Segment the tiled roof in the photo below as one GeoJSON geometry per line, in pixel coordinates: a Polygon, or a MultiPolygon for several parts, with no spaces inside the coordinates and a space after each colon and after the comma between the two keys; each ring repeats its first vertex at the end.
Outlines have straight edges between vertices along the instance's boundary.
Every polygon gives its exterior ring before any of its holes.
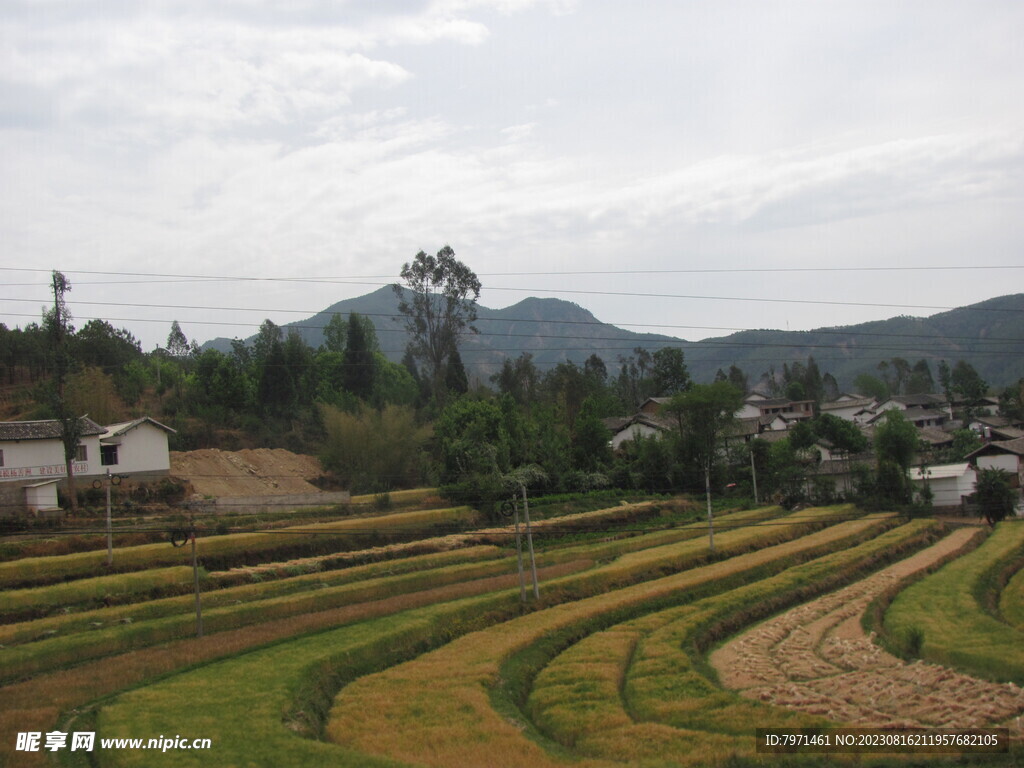
{"type": "Polygon", "coordinates": [[[1019,456],[1024,455],[1024,438],[1016,438],[1018,439],[1003,441],[994,441],[985,445],[969,454],[968,459],[979,455],[990,455],[1004,453],[1015,454],[1019,456]]]}
{"type": "Polygon", "coordinates": [[[918,429],[919,437],[933,447],[943,445],[953,444],[953,435],[939,427],[923,427],[918,429]]]}
{"type": "MultiPolygon", "coordinates": [[[[30,421],[0,422],[0,441],[14,441],[40,439],[59,439],[61,435],[61,429],[59,420],[39,420],[30,421]]],[[[80,417],[83,437],[103,434],[106,430],[87,417],[80,417]]]]}
{"type": "Polygon", "coordinates": [[[150,417],[146,416],[132,421],[113,425],[106,427],[102,438],[107,439],[122,435],[139,426],[144,423],[149,423],[156,427],[174,434],[177,431],[160,423],[150,417]]]}
{"type": "Polygon", "coordinates": [[[867,397],[865,398],[854,399],[821,404],[820,411],[825,412],[849,408],[861,408],[868,407],[875,402],[874,398],[867,397]]]}

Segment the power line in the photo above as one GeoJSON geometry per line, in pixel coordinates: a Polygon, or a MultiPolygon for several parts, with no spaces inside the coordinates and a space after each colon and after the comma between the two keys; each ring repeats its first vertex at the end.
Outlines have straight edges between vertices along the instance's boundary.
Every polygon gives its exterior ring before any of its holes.
{"type": "MultiPolygon", "coordinates": [[[[587,276],[686,274],[757,274],[899,272],[977,271],[984,270],[1011,270],[1024,269],[1023,265],[953,265],[947,266],[930,265],[926,266],[867,266],[845,267],[774,267],[702,268],[668,269],[514,271],[508,272],[477,272],[477,277],[556,276],[587,276]]],[[[396,275],[359,275],[304,277],[276,277],[207,275],[91,270],[62,270],[66,274],[79,274],[113,276],[160,278],[164,281],[312,282],[327,283],[342,281],[374,280],[381,279],[396,282],[396,275]]],[[[41,268],[8,267],[0,266],[0,270],[13,271],[47,273],[52,270],[41,268]]],[[[104,281],[90,284],[110,284],[104,281]]]]}
{"type": "MultiPolygon", "coordinates": [[[[574,289],[550,289],[523,287],[488,286],[486,290],[528,293],[593,295],[649,298],[667,298],[693,300],[773,303],[784,304],[868,307],[949,311],[957,309],[973,311],[1024,313],[1024,309],[995,307],[932,305],[899,304],[875,302],[859,302],[832,300],[790,299],[759,297],[742,297],[619,291],[605,291],[574,289]]],[[[109,302],[75,301],[70,303],[77,305],[124,306],[138,307],[142,306],[162,308],[240,311],[271,311],[283,313],[307,313],[309,310],[271,310],[231,307],[212,307],[181,305],[144,304],[109,302]]],[[[37,302],[37,299],[3,298],[2,301],[37,302]]],[[[353,283],[347,284],[359,284],[385,286],[391,283],[353,283]]],[[[252,278],[259,281],[264,278],[252,278]]]]}
{"type": "MultiPolygon", "coordinates": [[[[803,331],[784,331],[777,329],[762,329],[678,324],[608,323],[600,321],[585,321],[563,320],[541,321],[534,318],[496,318],[484,317],[477,320],[478,325],[497,323],[535,323],[547,322],[554,325],[572,325],[606,327],[630,327],[730,331],[734,333],[747,332],[799,334],[816,334],[846,336],[871,336],[883,338],[925,338],[939,341],[947,339],[969,341],[982,344],[1002,341],[1015,342],[1020,338],[1006,337],[938,336],[934,334],[900,333],[886,333],[867,331],[849,331],[842,328],[826,328],[803,331]]],[[[211,311],[226,311],[308,315],[309,310],[278,309],[192,305],[148,304],[112,302],[71,301],[71,305],[107,306],[211,311]]],[[[587,339],[630,342],[643,342],[642,338],[632,340],[615,337],[597,337],[520,334],[528,337],[550,338],[587,339]]],[[[196,320],[185,320],[186,324],[261,327],[263,323],[196,320]]],[[[173,322],[163,319],[82,317],[78,319],[124,322],[173,322]]],[[[364,317],[389,318],[398,321],[405,319],[402,314],[365,312],[356,314],[364,317]]],[[[310,330],[324,330],[326,325],[291,323],[280,328],[310,330]]],[[[516,337],[514,333],[483,332],[467,338],[483,336],[499,336],[516,337]]],[[[374,329],[378,332],[406,333],[404,327],[374,329]]],[[[0,298],[0,301],[29,302],[34,300],[17,298],[0,298]]],[[[995,311],[1024,312],[1024,309],[1004,308],[995,311]]],[[[18,317],[37,317],[26,313],[8,313],[18,317]]],[[[708,340],[692,341],[681,340],[691,344],[704,343],[708,340]]],[[[346,313],[330,313],[334,316],[346,313]]],[[[323,310],[313,315],[324,314],[323,310]]]]}

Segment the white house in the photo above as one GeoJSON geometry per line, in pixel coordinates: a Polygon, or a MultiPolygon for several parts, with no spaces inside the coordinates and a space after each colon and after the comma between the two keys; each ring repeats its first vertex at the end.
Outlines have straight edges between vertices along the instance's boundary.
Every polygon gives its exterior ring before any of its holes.
{"type": "Polygon", "coordinates": [[[674,427],[671,422],[641,413],[637,413],[632,417],[625,419],[606,419],[605,424],[613,434],[610,444],[613,450],[618,450],[624,442],[635,440],[639,437],[662,437],[674,427]]]}
{"type": "Polygon", "coordinates": [[[844,395],[840,399],[830,403],[823,403],[820,407],[820,412],[830,414],[842,419],[856,423],[863,423],[874,414],[874,409],[877,404],[876,399],[869,397],[859,397],[844,395]]]}
{"type": "Polygon", "coordinates": [[[168,441],[168,435],[176,431],[148,417],[143,417],[133,421],[109,426],[99,439],[100,445],[100,463],[105,471],[108,467],[113,474],[130,474],[134,476],[159,475],[167,475],[170,468],[168,441]]]}
{"type": "Polygon", "coordinates": [[[926,482],[932,493],[932,504],[936,507],[960,507],[966,497],[974,493],[977,476],[974,467],[965,462],[954,464],[912,468],[908,473],[916,488],[920,489],[926,482]]]}
{"type": "MultiPolygon", "coordinates": [[[[35,481],[66,477],[66,467],[60,425],[57,420],[0,422],[0,481],[35,481]]],[[[100,475],[100,436],[106,430],[87,417],[83,416],[80,420],[82,431],[73,468],[75,475],[100,475]]]]}
{"type": "MultiPolygon", "coordinates": [[[[66,478],[66,466],[59,422],[55,420],[0,422],[0,507],[9,513],[18,511],[43,512],[56,507],[56,483],[66,478]]],[[[167,435],[175,431],[148,417],[108,427],[102,427],[87,417],[81,417],[80,422],[82,430],[73,469],[76,478],[99,478],[108,472],[137,477],[167,475],[170,467],[167,435]]]]}
{"type": "Polygon", "coordinates": [[[968,459],[973,461],[979,469],[1000,469],[1009,473],[1015,487],[1024,487],[1024,442],[1024,437],[1013,440],[1001,441],[994,441],[985,445],[968,455],[968,459]]]}

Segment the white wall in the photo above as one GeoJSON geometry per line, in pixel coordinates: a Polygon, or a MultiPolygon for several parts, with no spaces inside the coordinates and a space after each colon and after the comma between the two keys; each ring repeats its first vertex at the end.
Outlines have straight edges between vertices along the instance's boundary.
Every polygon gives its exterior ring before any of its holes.
{"type": "MultiPolygon", "coordinates": [[[[961,475],[949,477],[929,478],[928,483],[933,495],[932,504],[937,507],[943,507],[960,506],[963,497],[975,492],[976,473],[973,469],[969,469],[961,475]]],[[[921,488],[923,481],[912,477],[916,490],[921,488]]]]}
{"type": "MultiPolygon", "coordinates": [[[[0,482],[5,481],[62,477],[66,476],[66,470],[62,443],[57,439],[33,439],[28,440],[0,442],[0,448],[4,453],[4,465],[0,470],[0,482]]],[[[101,474],[99,436],[87,436],[80,441],[86,448],[87,462],[75,462],[73,468],[76,476],[101,474]]]]}
{"type": "Polygon", "coordinates": [[[623,442],[635,439],[638,434],[643,437],[658,436],[662,436],[664,432],[643,424],[633,424],[614,435],[611,441],[611,445],[613,449],[619,448],[623,442]]]}
{"type": "Polygon", "coordinates": [[[1019,461],[1016,455],[1003,454],[999,455],[977,456],[977,464],[980,469],[1001,469],[1015,475],[1018,473],[1018,467],[1019,461]]]}
{"type": "MultiPolygon", "coordinates": [[[[113,439],[118,441],[118,464],[100,468],[104,471],[108,469],[113,473],[167,473],[170,467],[168,447],[168,437],[166,431],[148,422],[143,422],[136,427],[113,439]]],[[[99,455],[95,463],[99,466],[99,455]]],[[[108,439],[108,444],[114,441],[108,439]]]]}

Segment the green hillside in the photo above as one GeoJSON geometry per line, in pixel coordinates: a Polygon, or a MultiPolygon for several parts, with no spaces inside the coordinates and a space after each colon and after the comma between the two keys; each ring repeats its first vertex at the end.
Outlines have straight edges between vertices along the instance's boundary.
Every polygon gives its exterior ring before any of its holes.
{"type": "MultiPolygon", "coordinates": [[[[967,360],[991,386],[1002,387],[1024,377],[1024,294],[1014,294],[925,317],[902,316],[855,325],[802,331],[753,330],[692,342],[658,334],[641,334],[603,323],[578,304],[554,298],[530,298],[500,310],[479,306],[478,334],[465,339],[461,351],[468,373],[484,382],[500,368],[502,361],[529,351],[541,371],[566,360],[581,364],[593,353],[602,358],[611,372],[617,369],[617,358],[640,346],[652,351],[665,346],[683,347],[690,372],[695,381],[710,381],[718,369],[727,370],[733,363],[743,369],[754,383],[762,372],[814,356],[821,370],[829,372],[846,388],[860,372],[875,373],[878,362],[900,356],[913,363],[922,358],[930,361],[933,372],[939,360],[967,360]]],[[[385,287],[366,295],[341,301],[301,321],[287,325],[315,348],[323,342],[323,330],[333,313],[366,315],[373,321],[382,350],[393,362],[402,359],[407,339],[393,289],[385,287]]],[[[218,338],[203,346],[230,352],[230,340],[218,338]]]]}

